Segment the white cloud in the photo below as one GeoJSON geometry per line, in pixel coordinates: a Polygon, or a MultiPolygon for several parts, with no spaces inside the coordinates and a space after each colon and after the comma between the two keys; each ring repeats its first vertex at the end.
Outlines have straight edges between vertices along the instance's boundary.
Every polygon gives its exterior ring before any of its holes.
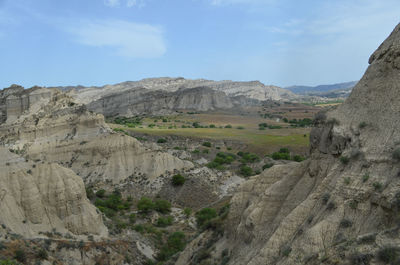
{"type": "Polygon", "coordinates": [[[116,53],[118,55],[131,58],[154,58],[162,56],[166,53],[166,46],[162,30],[158,27],[146,24],[135,23],[118,20],[105,20],[92,22],[84,21],[68,29],[75,37],[75,41],[81,44],[96,47],[107,47],[113,49],[116,53]]]}
{"type": "Polygon", "coordinates": [[[104,4],[107,6],[114,7],[116,7],[120,5],[120,1],[118,0],[104,0],[104,4]]]}
{"type": "Polygon", "coordinates": [[[127,0],[126,2],[126,6],[129,8],[133,7],[137,7],[141,8],[145,6],[145,0],[127,0]]]}

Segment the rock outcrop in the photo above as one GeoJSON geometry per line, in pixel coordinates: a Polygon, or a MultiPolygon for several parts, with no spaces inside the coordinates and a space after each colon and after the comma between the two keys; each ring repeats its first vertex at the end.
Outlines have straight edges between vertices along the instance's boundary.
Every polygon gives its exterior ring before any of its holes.
{"type": "MultiPolygon", "coordinates": [[[[224,237],[217,243],[213,255],[217,260],[223,250],[230,255],[229,264],[370,264],[383,264],[385,257],[376,253],[386,247],[399,247],[400,169],[400,23],[388,38],[370,58],[370,66],[345,103],[337,108],[318,115],[316,125],[311,134],[311,158],[301,163],[275,166],[252,178],[243,184],[232,200],[224,237]]],[[[187,265],[192,261],[184,253],[179,260],[187,265]]],[[[188,250],[193,251],[193,245],[189,245],[188,250]]]]}
{"type": "MultiPolygon", "coordinates": [[[[44,105],[40,108],[34,109],[30,108],[19,116],[13,117],[14,122],[8,122],[0,126],[0,139],[2,143],[7,145],[12,149],[23,154],[26,158],[59,164],[72,170],[84,179],[85,183],[108,182],[117,183],[131,176],[138,175],[151,179],[155,178],[166,172],[194,166],[190,162],[181,160],[169,154],[146,148],[139,143],[136,139],[120,133],[115,133],[105,124],[103,115],[88,112],[85,106],[74,103],[71,98],[64,93],[54,89],[52,98],[39,101],[44,105]]],[[[15,97],[13,94],[7,97],[15,97]]]]}
{"type": "Polygon", "coordinates": [[[114,85],[108,85],[101,87],[76,88],[66,87],[61,89],[69,90],[72,96],[79,102],[87,105],[89,109],[107,116],[119,115],[124,116],[128,116],[140,114],[165,114],[180,110],[205,111],[209,111],[219,109],[231,109],[234,107],[245,107],[260,104],[260,101],[267,100],[274,100],[293,99],[297,96],[287,90],[274,86],[267,86],[257,81],[249,82],[217,81],[204,80],[204,79],[193,80],[181,78],[153,78],[132,82],[126,82],[114,85]]]}
{"type": "Polygon", "coordinates": [[[71,170],[52,163],[36,162],[24,158],[10,152],[6,148],[2,147],[0,151],[1,160],[0,169],[0,223],[11,232],[22,235],[29,238],[37,236],[41,233],[56,231],[60,233],[71,233],[76,235],[89,234],[103,236],[107,236],[107,229],[103,224],[101,215],[97,212],[95,207],[87,200],[85,189],[82,179],[71,170]]]}

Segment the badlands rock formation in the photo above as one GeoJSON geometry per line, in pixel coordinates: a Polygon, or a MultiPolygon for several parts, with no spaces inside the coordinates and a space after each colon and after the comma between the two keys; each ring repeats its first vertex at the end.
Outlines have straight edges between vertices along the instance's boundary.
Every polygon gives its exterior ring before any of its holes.
{"type": "Polygon", "coordinates": [[[90,233],[94,235],[107,236],[107,230],[102,221],[101,215],[98,214],[95,207],[87,199],[84,185],[82,179],[71,170],[52,163],[37,163],[30,160],[26,160],[2,147],[0,150],[0,154],[2,161],[0,175],[0,187],[1,191],[0,196],[0,223],[4,225],[11,232],[19,234],[29,238],[37,236],[40,232],[57,231],[61,233],[65,233],[70,232],[77,235],[90,233]]]}
{"type": "Polygon", "coordinates": [[[266,86],[258,81],[248,82],[218,81],[213,81],[201,79],[195,80],[180,78],[153,78],[132,82],[126,82],[114,85],[108,85],[101,87],[87,87],[89,88],[77,87],[74,89],[68,86],[62,89],[69,90],[72,96],[79,102],[87,105],[89,109],[107,116],[118,115],[123,115],[127,116],[139,114],[160,114],[169,113],[179,110],[185,110],[206,111],[220,109],[230,109],[234,107],[242,107],[257,104],[263,100],[280,100],[297,98],[294,94],[287,90],[274,86],[266,86]]]}
{"type": "MultiPolygon", "coordinates": [[[[233,197],[224,236],[216,245],[213,255],[215,259],[219,258],[223,250],[230,255],[229,264],[386,264],[391,255],[386,252],[377,253],[386,248],[399,247],[400,171],[400,23],[385,42],[374,52],[369,61],[370,65],[361,81],[356,86],[347,101],[336,109],[318,115],[316,125],[311,134],[311,158],[301,163],[275,166],[244,183],[233,197]]],[[[189,264],[197,247],[193,242],[180,257],[178,264],[189,264]]]]}
{"type": "Polygon", "coordinates": [[[143,179],[150,181],[167,172],[192,167],[192,163],[181,160],[169,154],[145,148],[134,138],[112,131],[104,122],[103,115],[90,113],[85,106],[75,104],[70,97],[57,89],[35,88],[24,90],[16,85],[3,91],[0,98],[2,119],[0,127],[0,141],[2,146],[0,150],[1,163],[0,182],[0,223],[7,227],[7,231],[30,237],[38,236],[39,232],[53,231],[106,236],[108,231],[103,224],[101,216],[96,209],[87,199],[83,180],[90,184],[103,183],[117,184],[129,177],[139,176],[143,179]]]}
{"type": "MultiPolygon", "coordinates": [[[[5,110],[7,114],[7,122],[0,127],[0,140],[14,150],[23,153],[27,158],[60,164],[65,167],[70,168],[88,183],[103,181],[117,183],[133,175],[143,175],[150,179],[157,177],[165,172],[193,167],[190,162],[181,160],[171,155],[145,148],[134,138],[112,131],[104,122],[103,115],[90,113],[85,107],[74,103],[70,97],[59,91],[53,90],[53,97],[34,103],[43,107],[31,108],[16,118],[12,116],[15,121],[10,123],[8,113],[13,112],[18,107],[12,106],[11,111],[7,104],[5,110]]],[[[52,89],[43,89],[35,90],[36,94],[42,90],[47,91],[52,89]]],[[[11,94],[10,96],[19,100],[18,95],[11,94]]]]}

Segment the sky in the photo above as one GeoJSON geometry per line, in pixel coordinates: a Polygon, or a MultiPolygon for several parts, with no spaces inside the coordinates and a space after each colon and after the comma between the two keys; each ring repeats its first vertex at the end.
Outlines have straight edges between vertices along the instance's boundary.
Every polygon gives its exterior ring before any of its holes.
{"type": "Polygon", "coordinates": [[[83,85],[87,86],[110,84],[151,77],[178,77],[244,81],[259,80],[264,83],[281,86],[329,84],[357,80],[361,78],[368,65],[368,58],[400,21],[400,0],[83,0],[0,0],[0,89],[17,83],[26,87],[35,86],[83,85]]]}

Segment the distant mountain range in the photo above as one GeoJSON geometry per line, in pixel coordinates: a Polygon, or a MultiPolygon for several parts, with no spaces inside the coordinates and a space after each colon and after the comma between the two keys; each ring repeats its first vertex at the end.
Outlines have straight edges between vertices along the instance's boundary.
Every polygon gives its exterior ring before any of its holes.
{"type": "Polygon", "coordinates": [[[312,86],[294,86],[286,87],[285,89],[289,90],[294,93],[303,95],[312,94],[318,95],[331,92],[333,91],[344,90],[351,90],[356,85],[358,81],[350,81],[352,82],[348,82],[333,84],[324,85],[312,86]]]}

